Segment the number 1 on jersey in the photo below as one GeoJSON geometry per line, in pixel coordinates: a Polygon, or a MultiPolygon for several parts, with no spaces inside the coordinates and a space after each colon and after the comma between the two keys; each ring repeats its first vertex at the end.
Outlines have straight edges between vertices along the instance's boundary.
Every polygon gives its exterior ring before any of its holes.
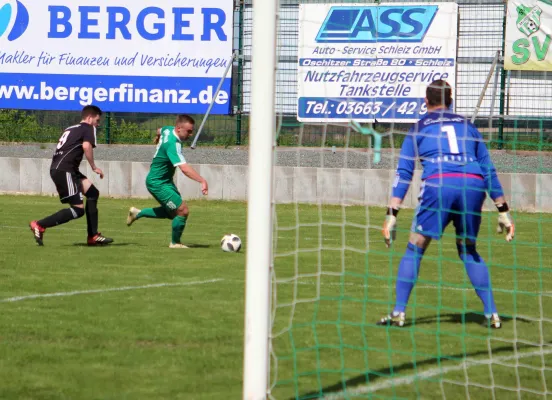
{"type": "Polygon", "coordinates": [[[443,132],[446,133],[448,140],[450,153],[455,154],[459,154],[459,148],[456,133],[454,126],[449,125],[447,126],[443,126],[442,129],[443,132]]]}

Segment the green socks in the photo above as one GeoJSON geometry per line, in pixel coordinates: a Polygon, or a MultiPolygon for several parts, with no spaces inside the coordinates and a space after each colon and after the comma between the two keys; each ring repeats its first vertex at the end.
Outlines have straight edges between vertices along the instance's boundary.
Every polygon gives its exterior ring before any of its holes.
{"type": "Polygon", "coordinates": [[[180,243],[181,237],[186,225],[187,217],[180,216],[176,216],[172,221],[172,243],[175,244],[180,243]]]}
{"type": "Polygon", "coordinates": [[[166,219],[170,218],[164,207],[159,207],[157,208],[149,208],[143,209],[139,214],[138,212],[137,218],[151,218],[166,219]]]}
{"type": "MultiPolygon", "coordinates": [[[[177,216],[172,219],[172,243],[175,244],[180,243],[181,237],[185,228],[187,220],[187,217],[177,216]]],[[[164,207],[159,207],[157,208],[147,208],[142,210],[138,213],[137,218],[148,218],[167,219],[171,219],[164,207]]]]}

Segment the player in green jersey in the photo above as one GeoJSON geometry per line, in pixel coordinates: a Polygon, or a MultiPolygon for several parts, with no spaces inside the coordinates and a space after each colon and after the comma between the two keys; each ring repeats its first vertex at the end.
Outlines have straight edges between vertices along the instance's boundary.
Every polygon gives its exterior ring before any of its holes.
{"type": "Polygon", "coordinates": [[[192,135],[195,122],[189,115],[178,115],[175,126],[166,126],[158,129],[156,138],[157,148],[151,164],[150,170],[146,179],[146,187],[151,194],[159,203],[160,207],[140,210],[134,207],[130,208],[127,219],[128,226],[138,219],[145,218],[172,219],[172,237],[169,248],[187,248],[181,241],[181,237],[186,225],[189,213],[189,208],[182,198],[174,182],[174,174],[177,167],[189,178],[201,183],[203,196],[208,194],[208,182],[196,172],[186,161],[182,153],[182,142],[192,135]]]}

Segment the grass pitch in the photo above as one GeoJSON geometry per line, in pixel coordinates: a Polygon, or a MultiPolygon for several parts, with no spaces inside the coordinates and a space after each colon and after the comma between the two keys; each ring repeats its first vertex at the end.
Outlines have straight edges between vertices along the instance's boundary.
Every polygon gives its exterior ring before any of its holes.
{"type": "MultiPolygon", "coordinates": [[[[193,247],[187,250],[169,249],[170,222],[143,218],[130,228],[125,226],[126,212],[131,205],[141,208],[156,204],[150,201],[100,199],[100,232],[116,240],[113,246],[102,248],[85,247],[86,231],[85,218],[46,231],[44,248],[37,247],[26,224],[62,208],[57,198],[0,196],[0,399],[241,399],[242,383],[246,203],[190,201],[191,215],[182,240],[193,247]],[[230,254],[220,251],[220,237],[229,232],[239,234],[245,245],[241,253],[230,254]]],[[[275,281],[272,290],[277,299],[273,331],[271,394],[276,399],[339,398],[498,398],[545,398],[546,388],[552,387],[550,344],[552,333],[552,239],[552,216],[544,214],[516,214],[517,240],[510,245],[494,233],[495,213],[485,215],[478,249],[489,265],[499,311],[506,317],[503,329],[494,332],[479,325],[481,306],[469,283],[450,236],[432,244],[423,261],[418,285],[411,297],[406,329],[375,327],[375,321],[389,311],[393,300],[396,269],[405,247],[412,213],[404,209],[399,216],[399,239],[391,250],[385,249],[380,234],[383,211],[379,209],[277,205],[277,228],[275,232],[275,281]]]]}

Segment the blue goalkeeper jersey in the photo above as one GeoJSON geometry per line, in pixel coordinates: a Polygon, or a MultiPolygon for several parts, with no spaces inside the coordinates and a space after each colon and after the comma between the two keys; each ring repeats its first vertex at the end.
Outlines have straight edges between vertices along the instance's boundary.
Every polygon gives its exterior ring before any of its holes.
{"type": "Polygon", "coordinates": [[[423,168],[422,180],[435,177],[441,177],[476,176],[484,179],[486,189],[492,199],[503,195],[503,190],[497,176],[496,170],[480,133],[474,125],[464,117],[443,110],[428,114],[412,127],[405,138],[401,151],[393,187],[393,197],[404,199],[409,188],[415,168],[416,160],[420,160],[423,168]]]}

